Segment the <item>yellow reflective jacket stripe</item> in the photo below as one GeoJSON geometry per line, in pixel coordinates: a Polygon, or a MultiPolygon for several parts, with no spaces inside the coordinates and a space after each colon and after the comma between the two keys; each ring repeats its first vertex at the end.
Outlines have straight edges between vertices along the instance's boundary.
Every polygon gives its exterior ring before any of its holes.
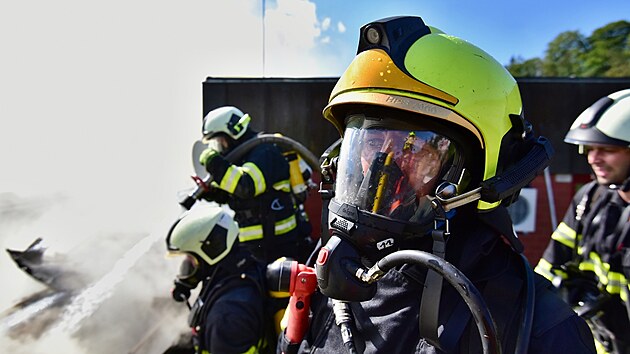
{"type": "Polygon", "coordinates": [[[241,168],[237,166],[231,165],[226,171],[224,175],[219,184],[220,188],[232,194],[236,188],[238,184],[238,182],[242,176],[244,172],[241,168]]]}
{"type": "Polygon", "coordinates": [[[615,272],[610,270],[610,264],[602,261],[599,255],[595,252],[590,252],[588,260],[587,258],[579,264],[579,269],[583,271],[589,271],[594,272],[600,282],[605,288],[608,293],[613,295],[618,294],[625,302],[628,295],[628,281],[623,273],[615,272]]]}
{"type": "Polygon", "coordinates": [[[259,168],[253,162],[247,162],[242,166],[242,170],[246,173],[252,178],[254,185],[255,191],[254,196],[257,196],[265,192],[266,188],[266,182],[263,174],[259,168]]]}
{"type": "MultiPolygon", "coordinates": [[[[251,177],[254,185],[254,197],[266,192],[266,182],[263,173],[254,163],[248,162],[239,167],[240,166],[231,165],[226,171],[219,184],[220,188],[230,193],[234,193],[238,183],[244,174],[246,174],[251,177]]],[[[290,189],[286,190],[290,192],[290,189]]],[[[280,183],[285,181],[281,181],[280,183]]]]}
{"type": "Polygon", "coordinates": [[[538,263],[534,270],[537,273],[541,275],[550,281],[553,281],[554,277],[558,275],[563,276],[563,278],[566,278],[566,273],[562,272],[554,272],[552,269],[552,264],[547,261],[543,258],[541,258],[538,263]],[[563,274],[556,274],[558,273],[565,273],[563,274]]]}
{"type": "Polygon", "coordinates": [[[283,180],[275,183],[273,186],[273,187],[275,190],[289,193],[291,192],[291,187],[290,180],[286,179],[288,180],[283,180]]]}
{"type": "Polygon", "coordinates": [[[275,234],[277,235],[281,235],[285,234],[289,232],[297,227],[297,220],[295,215],[292,215],[287,218],[279,221],[275,223],[275,234]]]}
{"type": "Polygon", "coordinates": [[[605,347],[595,336],[594,340],[597,354],[610,354],[605,348],[605,347]]]}
{"type": "MultiPolygon", "coordinates": [[[[261,239],[263,238],[263,228],[261,224],[257,224],[250,226],[239,228],[239,241],[244,242],[251,241],[261,239]]],[[[297,220],[294,214],[285,219],[280,220],[275,223],[275,236],[286,234],[297,227],[297,220]]]]}
{"type": "Polygon", "coordinates": [[[575,248],[576,232],[572,229],[565,223],[561,222],[556,229],[552,234],[551,238],[556,241],[570,248],[575,248]]]}

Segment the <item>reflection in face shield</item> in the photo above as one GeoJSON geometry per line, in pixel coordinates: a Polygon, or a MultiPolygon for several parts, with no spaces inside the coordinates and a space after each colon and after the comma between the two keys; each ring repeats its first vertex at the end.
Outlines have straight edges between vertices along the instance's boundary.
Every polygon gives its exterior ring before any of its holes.
{"type": "Polygon", "coordinates": [[[384,128],[383,126],[369,126],[363,117],[353,117],[348,123],[340,153],[335,198],[337,202],[354,205],[363,210],[398,220],[414,222],[423,222],[422,218],[430,211],[430,204],[426,196],[432,194],[440,178],[443,165],[455,152],[455,146],[448,138],[431,131],[395,129],[384,128]]]}

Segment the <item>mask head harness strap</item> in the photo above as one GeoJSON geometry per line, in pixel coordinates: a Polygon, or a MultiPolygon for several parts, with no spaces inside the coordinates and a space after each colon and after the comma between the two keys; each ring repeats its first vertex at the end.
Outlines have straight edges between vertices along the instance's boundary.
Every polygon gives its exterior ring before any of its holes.
{"type": "MultiPolygon", "coordinates": [[[[443,277],[434,270],[429,269],[426,275],[420,306],[419,325],[420,336],[424,338],[431,344],[436,347],[441,349],[438,330],[438,319],[443,280],[443,277]]],[[[444,259],[445,255],[447,240],[450,234],[449,225],[449,220],[445,211],[440,204],[434,200],[432,205],[436,213],[434,221],[434,229],[431,234],[433,240],[432,253],[437,256],[444,259]]]]}

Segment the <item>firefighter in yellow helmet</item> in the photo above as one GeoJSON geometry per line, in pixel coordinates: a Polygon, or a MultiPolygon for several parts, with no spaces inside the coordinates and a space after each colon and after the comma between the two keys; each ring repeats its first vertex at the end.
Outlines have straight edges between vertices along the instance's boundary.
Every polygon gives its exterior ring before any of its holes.
{"type": "Polygon", "coordinates": [[[532,179],[547,166],[553,152],[546,139],[536,136],[524,116],[516,80],[497,61],[476,46],[426,25],[420,17],[392,17],[369,23],[361,28],[357,55],[335,85],[323,114],[338,130],[343,139],[336,153],[332,147],[322,167],[334,186],[324,212],[328,218],[329,234],[325,236],[315,265],[320,292],[312,297],[312,320],[303,343],[288,343],[283,335],[279,348],[310,353],[403,353],[481,353],[483,348],[493,353],[595,353],[594,343],[588,327],[551,289],[551,283],[534,273],[521,252],[523,247],[515,235],[506,208],[532,179]],[[467,306],[472,289],[467,286],[462,297],[463,280],[455,288],[443,282],[437,268],[429,270],[417,262],[419,251],[428,253],[450,263],[469,279],[486,303],[477,310],[489,310],[492,319],[480,324],[467,306]],[[390,260],[401,254],[410,258],[392,266],[390,260]],[[489,321],[495,330],[485,331],[489,321]],[[379,269],[385,262],[390,269],[379,269]]]}
{"type": "Polygon", "coordinates": [[[575,195],[561,223],[553,233],[549,244],[535,270],[556,284],[564,297],[589,324],[595,336],[598,353],[630,353],[630,303],[628,281],[630,274],[630,165],[630,89],[625,89],[601,98],[584,111],[573,123],[565,138],[565,142],[577,145],[591,166],[595,180],[583,186],[575,195]]]}

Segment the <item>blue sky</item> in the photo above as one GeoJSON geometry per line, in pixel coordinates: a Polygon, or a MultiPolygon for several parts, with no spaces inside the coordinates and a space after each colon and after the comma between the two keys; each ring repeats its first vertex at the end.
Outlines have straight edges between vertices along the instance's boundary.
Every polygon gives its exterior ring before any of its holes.
{"type": "MultiPolygon", "coordinates": [[[[437,27],[448,33],[470,41],[488,52],[503,64],[507,64],[512,56],[526,59],[543,56],[548,43],[562,32],[576,30],[587,36],[595,29],[614,21],[630,19],[630,1],[602,1],[597,3],[579,0],[575,1],[562,0],[556,1],[465,1],[443,0],[405,1],[400,0],[384,1],[371,0],[353,1],[315,0],[316,18],[320,25],[325,21],[330,21],[332,25],[317,38],[313,52],[325,59],[335,56],[338,60],[327,68],[322,67],[319,72],[324,76],[339,76],[344,66],[351,60],[356,48],[359,27],[373,20],[390,16],[405,15],[421,16],[427,24],[437,27]],[[336,25],[343,24],[344,32],[339,32],[336,25]]],[[[281,71],[275,69],[272,63],[281,59],[275,56],[276,48],[272,42],[267,50],[265,76],[283,75],[281,71]]],[[[266,4],[267,14],[288,1],[268,0],[266,4]]],[[[267,27],[273,27],[271,20],[267,19],[267,27]]]]}

